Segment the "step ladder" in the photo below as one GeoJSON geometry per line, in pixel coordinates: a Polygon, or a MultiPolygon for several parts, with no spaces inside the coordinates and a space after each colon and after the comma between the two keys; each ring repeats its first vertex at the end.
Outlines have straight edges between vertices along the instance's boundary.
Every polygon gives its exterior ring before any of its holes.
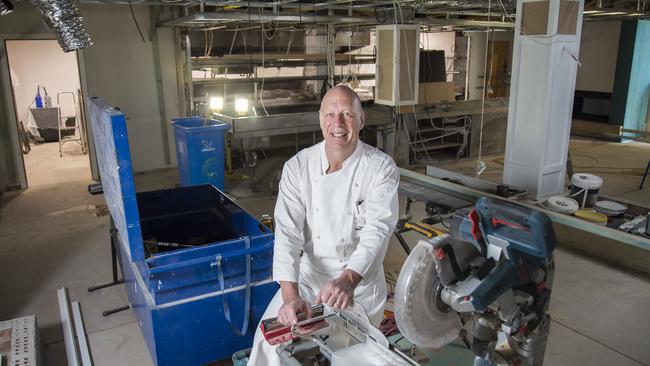
{"type": "Polygon", "coordinates": [[[58,123],[59,147],[59,153],[62,158],[62,147],[65,143],[72,142],[78,143],[81,147],[84,155],[87,153],[83,139],[83,132],[81,129],[77,113],[77,107],[75,93],[73,92],[59,92],[57,95],[57,102],[59,114],[58,123]],[[72,96],[73,114],[64,114],[62,111],[63,109],[61,104],[62,96],[67,95],[72,96]],[[73,131],[72,136],[68,136],[64,131],[73,131]],[[71,119],[73,121],[72,125],[68,126],[67,121],[71,119]]]}

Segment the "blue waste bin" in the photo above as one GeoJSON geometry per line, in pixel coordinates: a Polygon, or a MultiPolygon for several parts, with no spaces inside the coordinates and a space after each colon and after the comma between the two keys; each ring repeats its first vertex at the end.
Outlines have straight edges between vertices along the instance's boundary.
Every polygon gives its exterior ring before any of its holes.
{"type": "Polygon", "coordinates": [[[230,128],[229,124],[211,119],[207,120],[203,117],[197,116],[193,117],[172,119],[180,177],[182,186],[187,186],[201,184],[211,184],[220,190],[224,190],[224,132],[230,128]]]}

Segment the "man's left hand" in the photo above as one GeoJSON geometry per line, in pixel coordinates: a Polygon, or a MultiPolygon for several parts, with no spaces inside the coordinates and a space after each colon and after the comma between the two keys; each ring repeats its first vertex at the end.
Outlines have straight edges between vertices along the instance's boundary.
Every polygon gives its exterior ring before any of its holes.
{"type": "Polygon", "coordinates": [[[346,269],[339,277],[325,284],[318,294],[316,301],[317,304],[324,303],[336,309],[344,309],[351,305],[353,301],[354,290],[358,284],[362,279],[361,275],[350,269],[346,269]]]}

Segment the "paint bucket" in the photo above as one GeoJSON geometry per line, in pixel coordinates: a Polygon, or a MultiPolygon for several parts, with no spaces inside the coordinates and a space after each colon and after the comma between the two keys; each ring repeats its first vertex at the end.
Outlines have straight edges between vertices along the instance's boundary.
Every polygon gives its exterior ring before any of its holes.
{"type": "Polygon", "coordinates": [[[603,179],[600,177],[592,174],[584,173],[574,173],[571,179],[571,192],[569,196],[579,202],[581,208],[589,208],[593,207],[597,200],[599,191],[603,184],[603,179]]]}

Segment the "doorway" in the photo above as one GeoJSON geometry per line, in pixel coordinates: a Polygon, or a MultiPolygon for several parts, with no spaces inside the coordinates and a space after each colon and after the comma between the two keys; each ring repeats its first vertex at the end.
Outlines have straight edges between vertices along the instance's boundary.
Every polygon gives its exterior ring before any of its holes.
{"type": "Polygon", "coordinates": [[[14,110],[17,123],[28,187],[58,184],[81,180],[91,180],[91,173],[83,109],[79,68],[76,52],[64,53],[56,40],[5,40],[14,110]]]}
{"type": "Polygon", "coordinates": [[[489,41],[488,46],[488,59],[490,63],[488,86],[486,98],[491,98],[506,97],[509,80],[508,64],[510,59],[509,53],[510,47],[509,42],[505,41],[489,41]]]}

